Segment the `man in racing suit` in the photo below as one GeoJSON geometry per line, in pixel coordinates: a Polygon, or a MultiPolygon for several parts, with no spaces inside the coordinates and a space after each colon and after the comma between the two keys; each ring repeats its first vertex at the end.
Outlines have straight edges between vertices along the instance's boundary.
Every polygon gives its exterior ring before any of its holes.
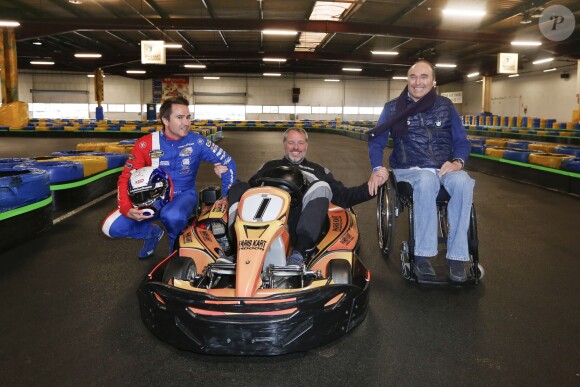
{"type": "Polygon", "coordinates": [[[229,192],[228,199],[230,204],[229,217],[231,221],[235,220],[238,203],[243,193],[249,188],[253,186],[256,179],[265,175],[274,168],[281,166],[289,166],[298,168],[304,175],[308,182],[308,187],[304,194],[301,205],[291,211],[288,224],[294,252],[287,259],[287,265],[302,265],[309,252],[315,245],[321,233],[327,215],[330,202],[342,207],[347,208],[371,199],[370,189],[366,182],[356,187],[345,187],[343,183],[335,179],[329,170],[318,164],[309,161],[305,158],[308,146],[308,133],[302,128],[293,127],[286,130],[283,137],[285,155],[282,159],[267,161],[247,183],[241,182],[236,183],[229,192]]]}
{"type": "Polygon", "coordinates": [[[149,134],[137,140],[130,156],[118,180],[118,209],[109,214],[103,223],[102,230],[108,236],[114,238],[124,237],[144,240],[144,245],[137,255],[141,260],[151,256],[163,235],[163,230],[152,222],[159,218],[169,234],[170,252],[172,251],[177,237],[186,226],[189,217],[197,206],[196,177],[201,161],[211,162],[224,168],[225,173],[221,174],[222,186],[222,196],[219,205],[227,206],[227,192],[236,180],[236,165],[233,159],[222,149],[211,141],[196,133],[190,131],[191,117],[186,99],[181,96],[166,99],[160,108],[159,115],[163,125],[163,130],[149,134]],[[174,193],[173,198],[158,212],[152,214],[143,209],[133,208],[127,191],[131,172],[145,166],[151,166],[162,169],[168,174],[172,182],[174,193]]]}
{"type": "Polygon", "coordinates": [[[388,175],[387,169],[382,166],[384,149],[387,144],[390,132],[393,138],[393,152],[388,160],[397,180],[409,183],[413,186],[415,254],[414,270],[419,279],[430,280],[435,278],[435,272],[428,259],[437,255],[437,221],[436,198],[442,184],[451,196],[448,206],[448,218],[450,226],[447,244],[447,264],[449,268],[449,278],[457,283],[468,280],[464,262],[469,260],[467,233],[473,196],[474,181],[466,172],[462,170],[470,154],[470,144],[466,137],[466,132],[458,114],[450,100],[437,94],[434,88],[435,80],[435,71],[433,65],[421,59],[408,70],[408,84],[399,97],[387,103],[380,116],[376,127],[367,133],[370,162],[373,169],[369,182],[371,193],[375,193],[380,185],[386,182],[388,175]]]}

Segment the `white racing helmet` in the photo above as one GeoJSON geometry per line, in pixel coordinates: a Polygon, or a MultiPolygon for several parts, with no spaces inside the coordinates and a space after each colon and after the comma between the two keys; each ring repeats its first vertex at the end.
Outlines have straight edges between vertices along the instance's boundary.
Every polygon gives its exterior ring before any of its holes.
{"type": "Polygon", "coordinates": [[[149,166],[132,171],[128,188],[128,194],[134,208],[145,209],[149,209],[155,212],[159,211],[164,205],[172,199],[173,195],[173,187],[170,177],[161,169],[149,166]]]}

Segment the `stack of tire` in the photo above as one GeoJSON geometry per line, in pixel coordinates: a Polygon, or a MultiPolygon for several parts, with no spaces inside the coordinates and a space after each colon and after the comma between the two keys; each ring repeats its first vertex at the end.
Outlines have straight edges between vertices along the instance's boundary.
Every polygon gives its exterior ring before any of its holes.
{"type": "Polygon", "coordinates": [[[49,176],[46,171],[34,168],[27,164],[22,164],[25,159],[0,159],[0,235],[0,252],[4,251],[49,228],[52,224],[52,201],[49,176]]]}

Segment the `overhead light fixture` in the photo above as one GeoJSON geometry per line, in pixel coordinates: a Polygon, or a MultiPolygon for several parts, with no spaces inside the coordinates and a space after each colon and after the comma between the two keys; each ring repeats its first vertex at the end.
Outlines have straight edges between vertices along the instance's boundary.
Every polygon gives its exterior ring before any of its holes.
{"type": "Polygon", "coordinates": [[[546,58],[534,61],[534,62],[531,63],[533,64],[540,64],[550,62],[554,60],[554,58],[552,57],[548,58],[546,58]]]}
{"type": "Polygon", "coordinates": [[[32,42],[33,45],[37,45],[39,46],[43,44],[41,41],[36,41],[32,42]]]}
{"type": "Polygon", "coordinates": [[[402,76],[393,76],[392,79],[395,80],[406,80],[409,78],[402,76]]]}
{"type": "Polygon", "coordinates": [[[102,56],[102,54],[94,53],[77,53],[73,55],[78,58],[101,58],[102,56]]]}
{"type": "Polygon", "coordinates": [[[282,63],[288,61],[284,58],[263,58],[263,61],[266,62],[278,62],[282,63]]]}
{"type": "MultiPolygon", "coordinates": [[[[87,74],[87,77],[89,78],[93,78],[96,76],[93,74],[87,74]]],[[[106,77],[103,73],[102,77],[104,78],[106,77]]]]}
{"type": "Polygon", "coordinates": [[[362,68],[351,68],[345,67],[341,70],[345,71],[358,72],[362,71],[362,68]]]}
{"type": "Polygon", "coordinates": [[[20,26],[20,23],[16,21],[0,20],[0,27],[16,27],[20,26]]]}
{"type": "Polygon", "coordinates": [[[41,60],[37,61],[30,61],[30,64],[37,65],[53,65],[56,63],[53,61],[46,61],[41,60]]]}
{"type": "Polygon", "coordinates": [[[507,77],[519,77],[519,74],[512,74],[507,77]]]}
{"type": "Polygon", "coordinates": [[[213,76],[204,76],[203,79],[208,80],[219,80],[220,78],[221,77],[213,76]]]}
{"type": "Polygon", "coordinates": [[[549,72],[554,71],[557,69],[555,68],[551,68],[549,69],[543,70],[543,72],[549,72]]]}
{"type": "Polygon", "coordinates": [[[165,43],[164,46],[166,48],[174,49],[178,49],[182,48],[182,45],[177,43],[165,43]]]}
{"type": "MultiPolygon", "coordinates": [[[[347,14],[349,9],[354,6],[354,2],[350,2],[338,1],[334,2],[326,1],[315,1],[308,20],[341,22],[343,15],[347,14]]],[[[314,52],[321,42],[325,39],[328,34],[323,32],[301,32],[299,38],[299,43],[295,47],[295,51],[310,52],[314,52]]]]}
{"type": "Polygon", "coordinates": [[[263,76],[276,77],[282,76],[281,75],[281,73],[263,73],[263,76]]]}
{"type": "Polygon", "coordinates": [[[544,8],[540,7],[538,8],[537,8],[532,11],[531,10],[530,17],[532,18],[536,18],[536,19],[541,17],[543,9],[544,8]]]}
{"type": "Polygon", "coordinates": [[[325,82],[340,82],[340,80],[338,79],[324,79],[325,82]]]}
{"type": "Polygon", "coordinates": [[[396,51],[377,51],[371,50],[371,53],[375,55],[388,55],[392,56],[400,54],[396,51]]]}
{"type": "Polygon", "coordinates": [[[126,73],[129,74],[144,74],[147,72],[144,70],[126,70],[126,73]]]}
{"type": "Polygon", "coordinates": [[[511,45],[516,46],[540,46],[542,43],[538,41],[513,41],[512,40],[511,45]]]}
{"type": "Polygon", "coordinates": [[[476,83],[481,83],[484,81],[481,79],[479,80],[477,80],[476,83]]]}
{"type": "Polygon", "coordinates": [[[289,30],[281,30],[269,29],[265,29],[267,30],[262,30],[262,33],[266,35],[275,35],[290,36],[297,35],[298,32],[297,31],[289,30]]]}
{"type": "Polygon", "coordinates": [[[442,10],[442,12],[445,16],[460,17],[473,17],[471,18],[479,17],[483,17],[486,13],[486,11],[481,9],[471,9],[451,8],[446,8],[442,10]]]}
{"type": "Polygon", "coordinates": [[[454,68],[458,66],[456,64],[446,63],[439,63],[435,64],[436,67],[447,68],[454,68]]]}
{"type": "Polygon", "coordinates": [[[185,69],[186,68],[190,68],[205,69],[206,67],[206,65],[200,64],[184,64],[185,69]]]}
{"type": "Polygon", "coordinates": [[[479,75],[479,72],[474,72],[466,75],[470,78],[475,77],[479,75]]]}
{"type": "Polygon", "coordinates": [[[82,1],[80,0],[68,0],[69,3],[73,4],[78,5],[82,4],[82,1]]]}

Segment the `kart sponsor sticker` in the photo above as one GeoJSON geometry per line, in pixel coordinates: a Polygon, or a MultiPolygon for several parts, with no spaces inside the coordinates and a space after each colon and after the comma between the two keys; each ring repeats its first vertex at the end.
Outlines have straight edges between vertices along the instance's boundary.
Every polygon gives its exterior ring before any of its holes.
{"type": "Polygon", "coordinates": [[[193,240],[191,231],[189,231],[183,234],[184,242],[185,243],[191,243],[193,240]]]}
{"type": "Polygon", "coordinates": [[[169,166],[170,164],[170,162],[168,161],[160,161],[159,165],[160,164],[162,166],[169,166]]]}
{"type": "Polygon", "coordinates": [[[204,141],[202,138],[200,138],[197,140],[197,144],[199,145],[203,145],[204,141]]]}
{"type": "Polygon", "coordinates": [[[218,152],[217,150],[216,156],[220,157],[222,155],[223,151],[224,150],[218,147],[218,152]]]}
{"type": "Polygon", "coordinates": [[[190,164],[190,159],[188,158],[184,158],[183,157],[182,162],[181,164],[185,166],[189,166],[190,164]]]}
{"type": "Polygon", "coordinates": [[[180,151],[179,156],[184,157],[191,155],[193,152],[192,148],[190,147],[186,147],[180,151]]]}
{"type": "Polygon", "coordinates": [[[125,167],[131,169],[133,169],[133,164],[131,162],[127,161],[125,164],[125,167]]]}
{"type": "Polygon", "coordinates": [[[266,240],[258,239],[256,240],[243,240],[239,242],[239,249],[242,250],[255,250],[253,249],[261,250],[265,250],[266,242],[266,240]]]}
{"type": "Polygon", "coordinates": [[[206,143],[204,144],[208,147],[211,147],[212,142],[210,141],[212,140],[207,139],[206,143]]]}
{"type": "Polygon", "coordinates": [[[202,238],[207,242],[211,242],[212,240],[208,231],[204,230],[200,230],[199,233],[202,238]]]}
{"type": "Polygon", "coordinates": [[[135,160],[135,158],[133,154],[130,154],[128,158],[131,160],[135,160]]]}
{"type": "Polygon", "coordinates": [[[354,236],[349,233],[346,233],[339,241],[339,242],[345,245],[347,245],[354,240],[354,236]]]}
{"type": "Polygon", "coordinates": [[[224,164],[228,164],[231,160],[231,156],[230,158],[229,156],[225,159],[224,164]]]}
{"type": "Polygon", "coordinates": [[[190,170],[188,169],[182,169],[179,173],[179,174],[184,175],[189,174],[190,172],[190,170]]]}
{"type": "Polygon", "coordinates": [[[149,152],[149,156],[152,158],[159,158],[163,156],[164,154],[165,153],[161,150],[152,150],[149,152]]]}
{"type": "Polygon", "coordinates": [[[342,228],[342,217],[333,215],[331,223],[332,223],[332,230],[335,231],[340,231],[342,228]]]}
{"type": "Polygon", "coordinates": [[[140,141],[142,142],[139,142],[138,146],[140,147],[138,148],[144,149],[145,149],[145,148],[147,145],[145,141],[140,141]]]}

